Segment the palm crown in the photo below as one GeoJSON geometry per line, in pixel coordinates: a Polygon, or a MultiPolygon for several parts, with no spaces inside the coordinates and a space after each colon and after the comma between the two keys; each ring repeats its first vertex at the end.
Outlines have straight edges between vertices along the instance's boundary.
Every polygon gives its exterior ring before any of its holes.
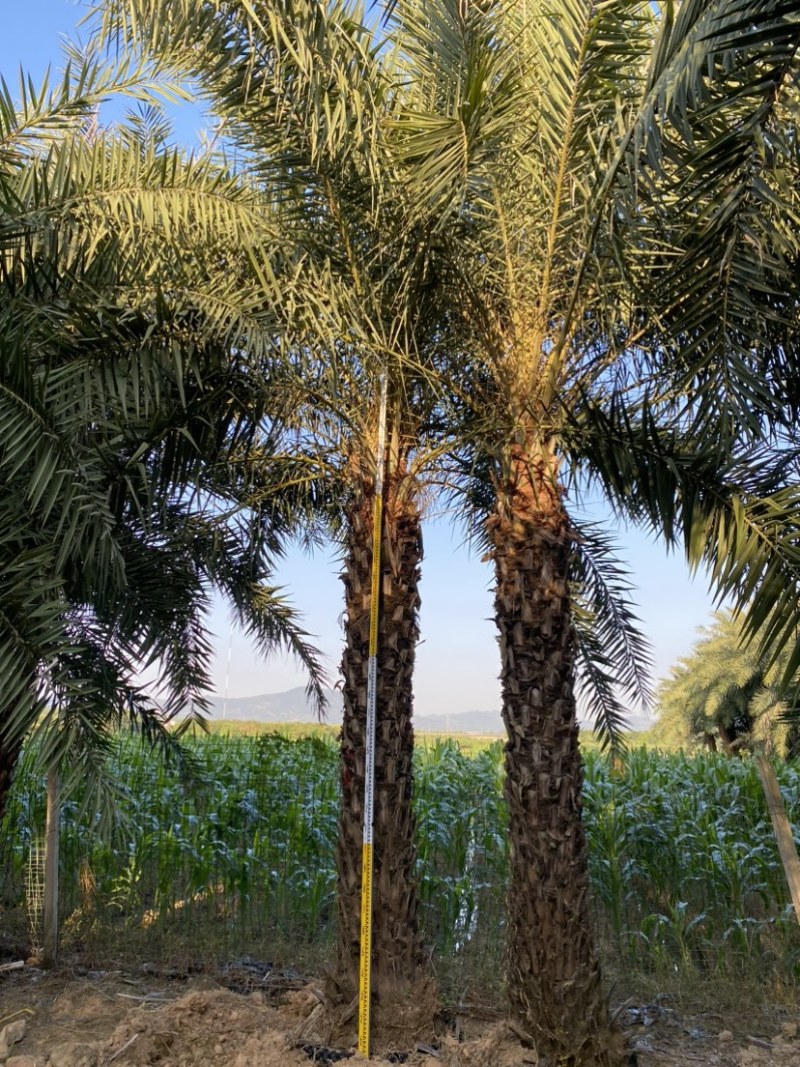
{"type": "Polygon", "coordinates": [[[253,474],[253,444],[265,455],[281,452],[281,412],[292,396],[278,387],[279,352],[275,345],[276,317],[266,286],[290,290],[293,266],[274,247],[275,230],[259,196],[206,158],[192,161],[131,129],[121,135],[96,130],[92,110],[115,83],[89,64],[53,94],[33,94],[16,111],[9,96],[3,98],[3,168],[0,178],[0,310],[3,380],[0,414],[4,442],[0,454],[5,490],[1,518],[4,591],[0,673],[4,693],[2,783],[5,787],[21,739],[33,724],[60,721],[43,753],[94,759],[106,723],[132,720],[168,745],[164,724],[177,714],[203,712],[210,648],[204,616],[211,584],[218,587],[263,649],[284,643],[305,661],[318,695],[321,669],[289,605],[269,581],[273,560],[294,527],[296,458],[270,480],[253,474]],[[136,679],[143,664],[157,668],[165,689],[155,698],[136,679]]]}

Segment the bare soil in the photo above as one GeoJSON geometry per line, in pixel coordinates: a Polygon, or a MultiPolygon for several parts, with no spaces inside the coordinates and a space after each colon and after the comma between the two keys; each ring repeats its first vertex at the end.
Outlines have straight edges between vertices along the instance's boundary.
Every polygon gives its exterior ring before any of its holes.
{"type": "MultiPolygon", "coordinates": [[[[214,974],[181,976],[159,973],[147,966],[136,971],[44,971],[32,965],[0,973],[0,1061],[11,1067],[305,1067],[311,1063],[355,1065],[366,1062],[354,1051],[356,1018],[354,1008],[334,1010],[326,1001],[323,986],[290,971],[275,971],[267,965],[246,959],[234,962],[214,974]]],[[[671,1005],[669,998],[657,998],[653,1004],[627,1003],[617,1008],[632,1059],[640,1067],[787,1067],[800,1066],[800,1008],[756,1008],[692,1014],[671,1005]]],[[[421,1032],[419,1003],[392,1009],[393,1028],[376,1012],[376,1064],[404,1063],[414,1067],[537,1067],[538,1057],[497,1013],[472,1007],[439,1015],[435,1031],[421,1032]]]]}

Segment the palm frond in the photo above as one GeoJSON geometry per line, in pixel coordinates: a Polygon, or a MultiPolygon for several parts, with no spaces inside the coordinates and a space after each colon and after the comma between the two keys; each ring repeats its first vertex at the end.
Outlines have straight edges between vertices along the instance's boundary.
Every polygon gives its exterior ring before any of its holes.
{"type": "Polygon", "coordinates": [[[626,701],[635,703],[645,709],[650,706],[653,696],[650,678],[652,662],[649,644],[641,632],[631,602],[632,587],[627,568],[619,559],[614,542],[601,527],[593,523],[579,523],[576,529],[576,541],[572,556],[571,583],[576,603],[594,633],[597,647],[602,648],[605,661],[611,666],[614,685],[623,694],[626,701]]]}
{"type": "Polygon", "coordinates": [[[691,567],[705,567],[720,602],[731,597],[739,612],[746,613],[745,634],[759,633],[762,648],[772,662],[786,649],[790,651],[784,682],[789,685],[800,664],[798,629],[797,594],[800,575],[800,534],[797,523],[800,489],[795,482],[785,483],[786,457],[761,444],[726,453],[720,441],[700,440],[678,422],[662,426],[644,400],[633,413],[620,404],[584,409],[586,436],[572,442],[590,459],[595,478],[619,513],[649,528],[669,545],[682,543],[691,567]]]}

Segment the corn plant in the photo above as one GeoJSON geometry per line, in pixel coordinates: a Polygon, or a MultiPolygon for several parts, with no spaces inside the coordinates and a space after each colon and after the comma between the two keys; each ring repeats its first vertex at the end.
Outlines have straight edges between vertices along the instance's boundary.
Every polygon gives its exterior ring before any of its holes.
{"type": "MultiPolygon", "coordinates": [[[[337,748],[331,735],[292,740],[275,734],[230,737],[217,734],[189,741],[188,777],[128,740],[119,739],[109,759],[119,793],[118,816],[110,826],[84,809],[81,795],[71,796],[62,808],[61,885],[66,932],[79,946],[125,931],[127,945],[141,938],[142,950],[154,955],[184,943],[191,955],[251,952],[276,941],[326,946],[332,933],[338,798],[337,748]]],[[[800,972],[800,943],[756,770],[746,761],[706,755],[689,758],[641,749],[630,753],[621,771],[613,771],[597,751],[585,753],[584,820],[589,841],[594,905],[607,947],[627,964],[648,970],[693,970],[705,976],[779,973],[785,980],[800,972]]],[[[468,753],[450,739],[417,750],[415,768],[421,919],[425,939],[439,959],[458,961],[458,972],[478,962],[498,967],[504,941],[508,859],[503,791],[503,750],[499,743],[468,753]]],[[[26,871],[44,820],[44,782],[34,776],[29,761],[23,762],[0,834],[0,910],[24,932],[26,871]]],[[[784,765],[779,773],[790,817],[800,820],[800,780],[796,768],[784,765]]]]}

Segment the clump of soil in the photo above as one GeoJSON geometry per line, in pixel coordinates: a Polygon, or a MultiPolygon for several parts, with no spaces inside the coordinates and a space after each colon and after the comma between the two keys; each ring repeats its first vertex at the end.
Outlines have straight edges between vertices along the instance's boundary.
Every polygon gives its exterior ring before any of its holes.
{"type": "Polygon", "coordinates": [[[480,1037],[461,1043],[450,1037],[446,1038],[440,1051],[440,1059],[436,1062],[446,1064],[450,1067],[516,1067],[525,1067],[538,1064],[539,1060],[535,1050],[524,1048],[512,1030],[505,1023],[498,1023],[490,1026],[480,1037]]]}
{"type": "MultiPolygon", "coordinates": [[[[331,1006],[320,989],[312,985],[277,996],[263,988],[233,992],[207,974],[180,981],[150,973],[90,972],[80,977],[64,972],[46,974],[31,967],[0,977],[0,1038],[5,1027],[14,1025],[25,1033],[5,1050],[6,1067],[306,1067],[310,1064],[365,1064],[345,1035],[354,1033],[354,1013],[342,1023],[342,1008],[331,1006]]],[[[799,1012],[789,1011],[753,1016],[689,1015],[662,1005],[627,1006],[619,1017],[639,1067],[682,1067],[697,1063],[708,1067],[790,1067],[800,1063],[799,1012]]],[[[373,1017],[379,1054],[370,1061],[374,1066],[403,1063],[411,1067],[540,1067],[536,1051],[523,1045],[508,1024],[453,1013],[448,1029],[438,1035],[420,1034],[420,1020],[431,1015],[433,1001],[407,1005],[406,1013],[393,1006],[394,1018],[382,1018],[378,1006],[373,1017]]]]}
{"type": "Polygon", "coordinates": [[[130,1013],[98,1050],[98,1064],[112,1061],[122,1067],[146,1067],[156,1064],[173,1067],[205,1067],[211,1063],[228,1064],[235,1067],[307,1067],[308,1059],[301,1050],[291,1048],[276,1010],[265,1005],[261,993],[243,996],[224,990],[190,993],[156,1011],[137,1009],[130,1013]]]}

